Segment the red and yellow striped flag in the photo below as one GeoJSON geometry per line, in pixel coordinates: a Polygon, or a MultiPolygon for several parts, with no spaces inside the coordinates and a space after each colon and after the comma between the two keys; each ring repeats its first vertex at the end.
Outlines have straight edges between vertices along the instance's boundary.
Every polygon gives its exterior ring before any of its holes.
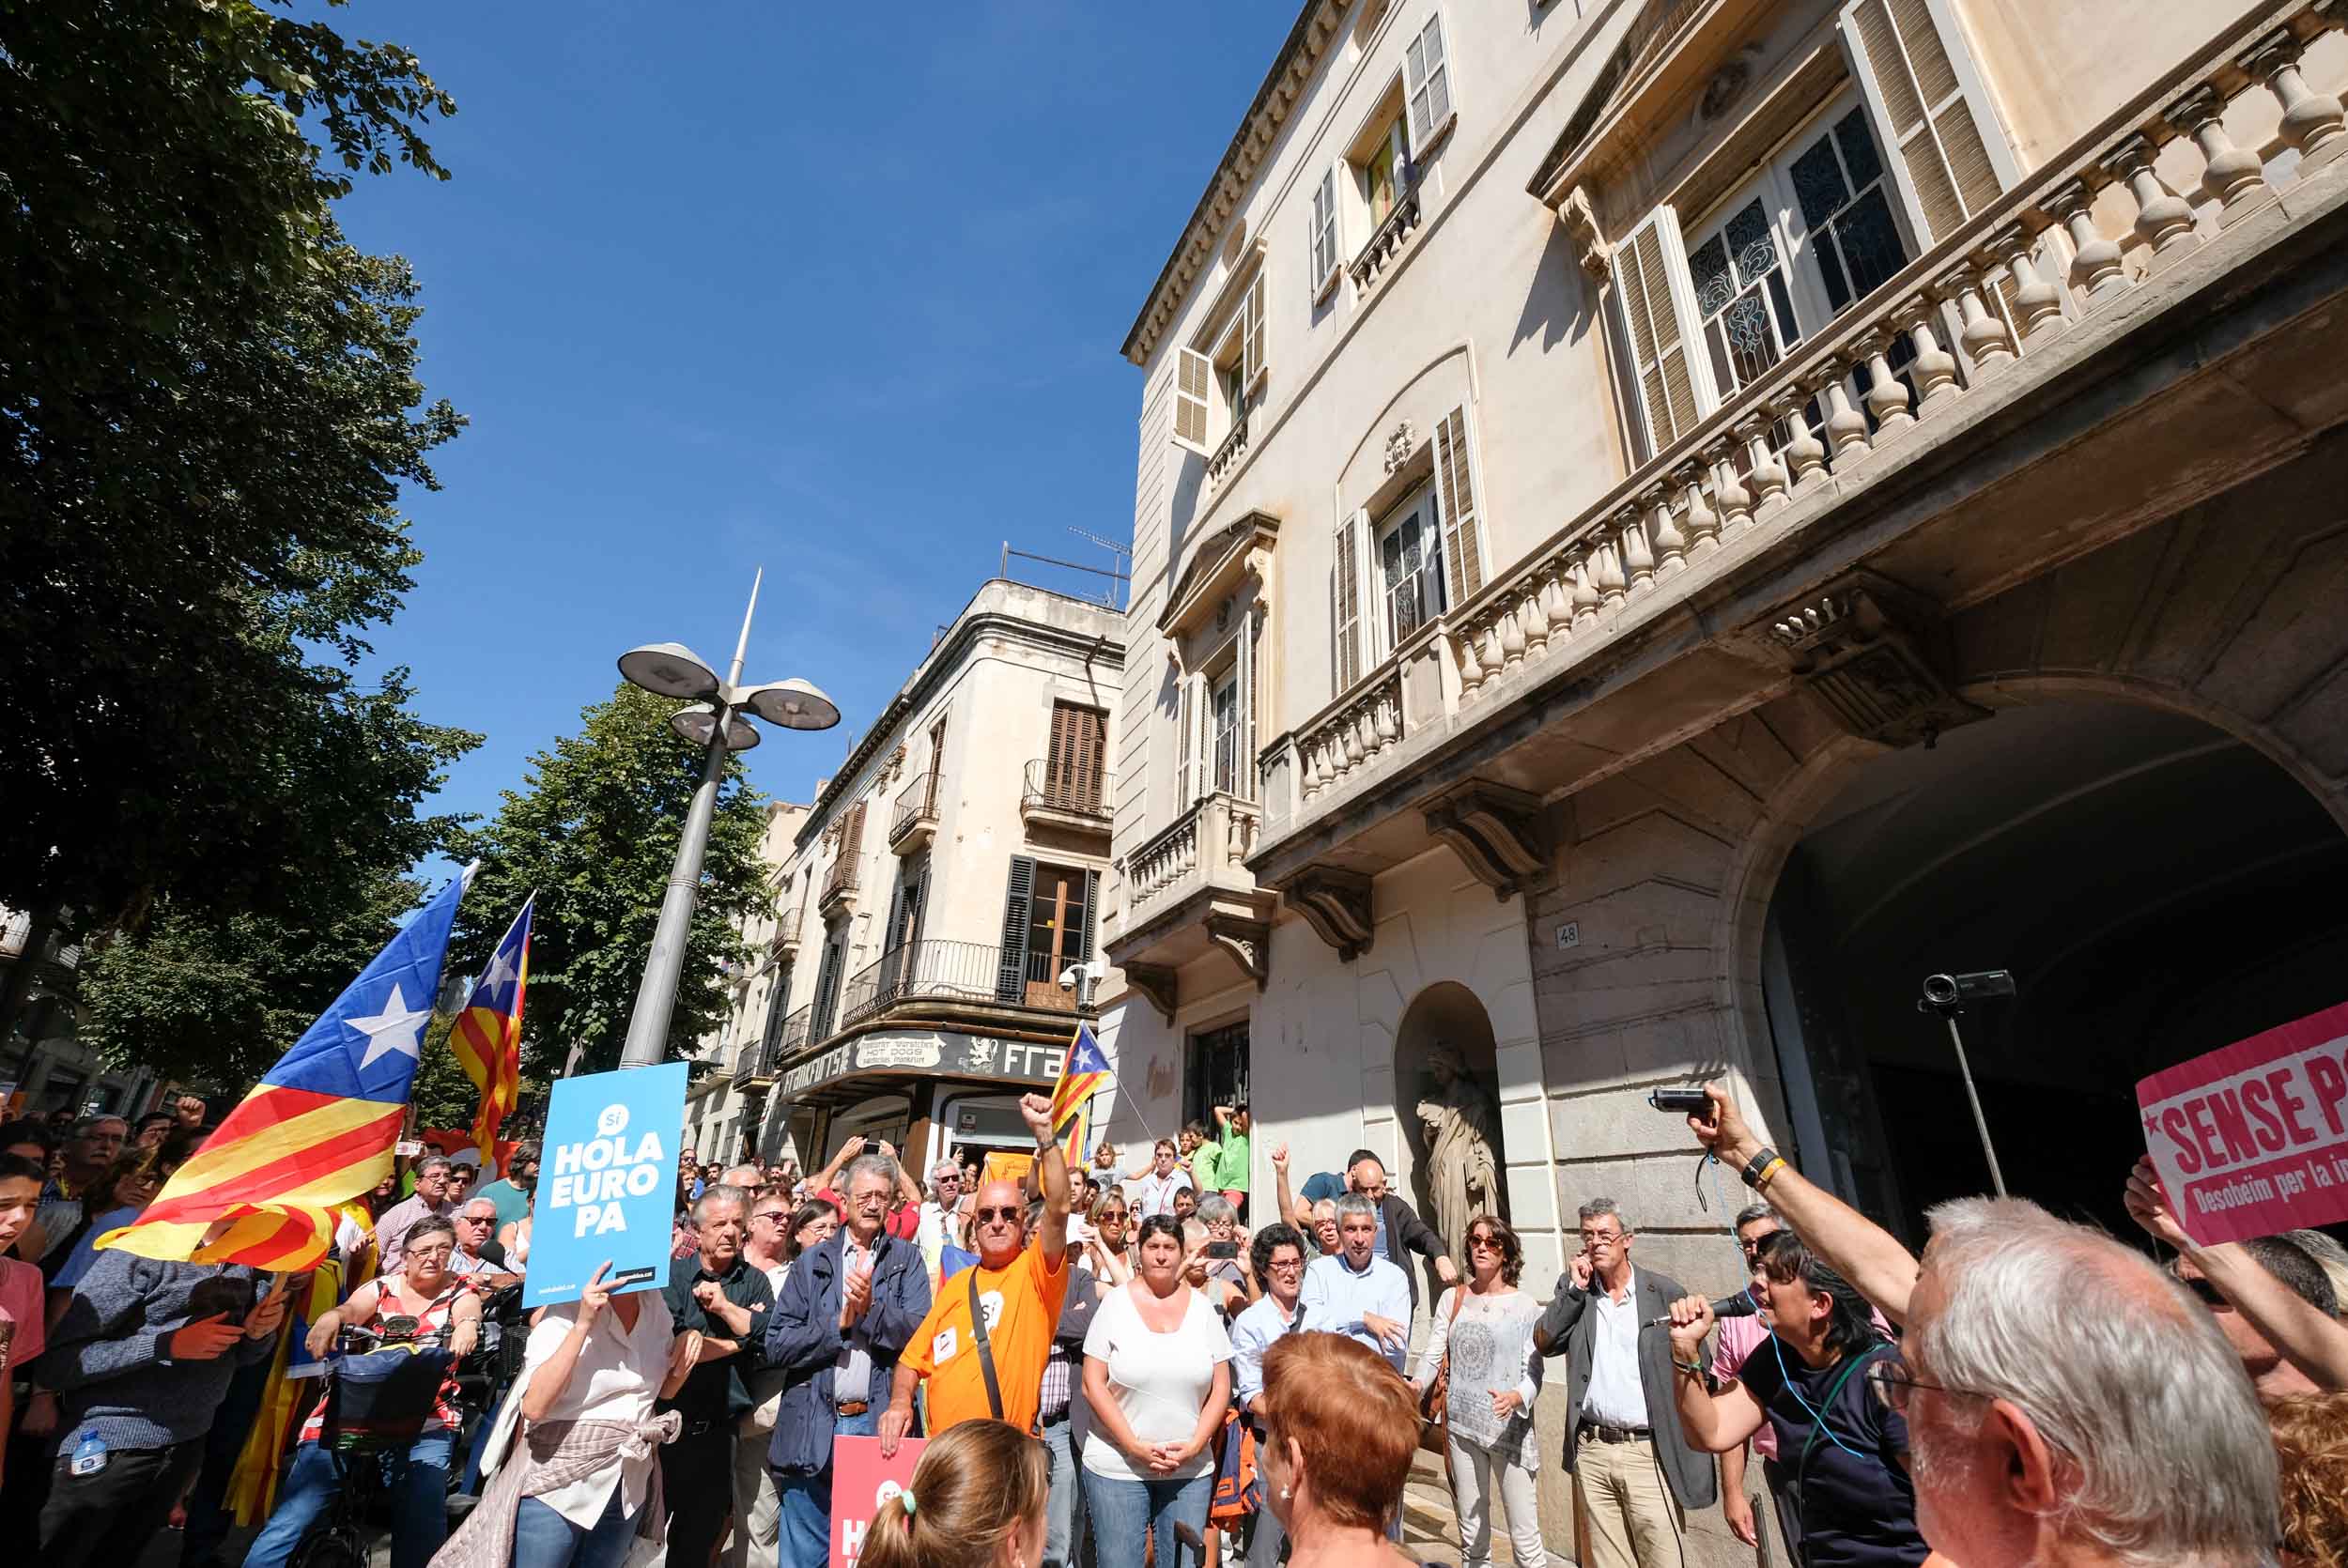
{"type": "Polygon", "coordinates": [[[336,1206],[363,1195],[392,1173],[394,1148],[406,1115],[425,1028],[430,1018],[448,937],[464,883],[458,878],[416,915],[234,1110],[133,1223],[98,1237],[94,1245],[167,1260],[243,1264],[265,1269],[301,1273],[316,1267],[332,1245],[336,1206]]]}
{"type": "Polygon", "coordinates": [[[517,1102],[519,1084],[519,1038],[528,976],[530,936],[535,895],[523,906],[498,946],[449,1037],[453,1052],[483,1097],[471,1129],[486,1181],[500,1173],[496,1157],[497,1130],[517,1102]]]}

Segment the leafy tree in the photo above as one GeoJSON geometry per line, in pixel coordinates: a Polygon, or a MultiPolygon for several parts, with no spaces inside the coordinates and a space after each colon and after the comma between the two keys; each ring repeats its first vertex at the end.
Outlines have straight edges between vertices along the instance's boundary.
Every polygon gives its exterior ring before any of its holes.
{"type": "MultiPolygon", "coordinates": [[[[363,255],[342,239],[330,212],[353,173],[405,161],[441,177],[419,127],[454,107],[404,49],[358,41],[247,0],[63,0],[0,7],[0,776],[8,779],[8,811],[0,814],[0,902],[85,932],[136,931],[150,910],[178,923],[158,936],[196,973],[273,975],[318,932],[370,908],[383,879],[440,841],[453,822],[415,815],[446,762],[479,741],[415,717],[404,670],[370,685],[354,678],[366,629],[394,612],[418,559],[395,507],[402,484],[432,485],[425,456],[463,423],[445,402],[426,402],[416,370],[414,284],[403,261],[363,255]],[[245,915],[284,920],[278,934],[236,924],[245,915]]],[[[24,965],[0,989],[0,1035],[17,1010],[24,965]]],[[[209,1020],[227,993],[212,992],[172,1020],[209,1020]]]]}
{"type": "Polygon", "coordinates": [[[393,935],[427,889],[402,874],[378,872],[360,881],[353,899],[341,888],[300,917],[240,913],[223,915],[164,896],[137,933],[102,946],[89,961],[82,976],[89,1020],[82,1037],[115,1068],[144,1068],[168,1077],[239,1093],[281,1056],[393,935]]]}
{"type": "MultiPolygon", "coordinates": [[[[678,704],[622,684],[611,699],[582,711],[583,729],[533,757],[524,789],[506,792],[497,816],[482,828],[460,834],[451,853],[482,861],[459,915],[461,949],[473,968],[484,961],[525,898],[537,893],[522,1053],[526,1076],[558,1076],[574,1042],[583,1046],[580,1072],[616,1068],[691,795],[699,780],[703,758],[667,727],[678,704]]],[[[726,1015],[727,999],[718,963],[747,957],[734,923],[768,906],[771,896],[760,853],[765,828],[764,799],[747,785],[741,761],[730,757],[712,829],[668,1042],[671,1056],[682,1056],[726,1015]]]]}

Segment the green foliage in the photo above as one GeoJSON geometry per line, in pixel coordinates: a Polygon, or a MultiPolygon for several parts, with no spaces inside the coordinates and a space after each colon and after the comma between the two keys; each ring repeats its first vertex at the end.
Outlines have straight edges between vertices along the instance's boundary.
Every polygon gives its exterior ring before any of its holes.
{"type": "Polygon", "coordinates": [[[0,814],[0,904],[71,908],[79,932],[137,931],[151,907],[162,928],[98,965],[112,1018],[144,1019],[176,1042],[224,1018],[256,1025],[269,1007],[308,1018],[318,999],[281,983],[335,950],[336,985],[350,976],[332,939],[375,913],[386,880],[437,846],[455,823],[416,815],[447,763],[479,739],[416,717],[405,669],[370,684],[354,678],[366,629],[395,611],[419,559],[395,507],[403,484],[432,485],[425,456],[463,424],[445,402],[427,403],[417,372],[415,284],[404,261],[363,255],[343,240],[328,208],[355,171],[404,161],[440,176],[418,126],[454,106],[398,46],[358,43],[245,0],[68,0],[0,7],[0,776],[8,779],[8,811],[0,814]],[[130,989],[121,966],[157,947],[171,976],[130,989]]]}
{"type": "MultiPolygon", "coordinates": [[[[486,827],[459,835],[452,854],[483,862],[459,915],[460,945],[472,968],[485,961],[525,898],[537,892],[524,1026],[524,1075],[556,1077],[575,1041],[584,1046],[581,1073],[616,1068],[702,759],[667,727],[678,704],[622,684],[611,699],[583,710],[583,730],[532,758],[532,773],[486,827]]],[[[723,1019],[727,1003],[718,963],[747,957],[734,923],[769,906],[761,854],[765,802],[747,785],[739,758],[729,758],[704,866],[668,1043],[671,1056],[682,1055],[723,1019]]]]}
{"type": "Polygon", "coordinates": [[[104,945],[86,963],[81,979],[89,1017],[83,1038],[116,1069],[139,1068],[217,1090],[241,1092],[288,1049],[389,940],[426,891],[421,884],[396,873],[378,872],[335,888],[301,915],[221,915],[165,897],[137,933],[104,945]]]}

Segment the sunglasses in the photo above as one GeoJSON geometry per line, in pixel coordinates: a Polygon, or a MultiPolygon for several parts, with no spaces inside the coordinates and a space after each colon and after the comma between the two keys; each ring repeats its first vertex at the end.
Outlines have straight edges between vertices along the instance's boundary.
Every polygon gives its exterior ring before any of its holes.
{"type": "Polygon", "coordinates": [[[1003,1222],[1015,1222],[1024,1219],[1024,1211],[1016,1207],[982,1207],[973,1209],[974,1217],[980,1223],[1003,1222]]]}
{"type": "Polygon", "coordinates": [[[787,1215],[779,1211],[755,1213],[751,1217],[753,1222],[763,1221],[773,1223],[780,1224],[787,1219],[787,1215]]]}

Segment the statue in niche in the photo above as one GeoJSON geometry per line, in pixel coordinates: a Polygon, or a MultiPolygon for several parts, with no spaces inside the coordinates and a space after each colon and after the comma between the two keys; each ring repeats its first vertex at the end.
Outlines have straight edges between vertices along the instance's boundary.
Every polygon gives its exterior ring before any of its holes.
{"type": "Polygon", "coordinates": [[[1475,1218],[1501,1213],[1499,1111],[1493,1097],[1469,1075],[1458,1051],[1439,1039],[1429,1056],[1428,1068],[1435,1083],[1435,1094],[1417,1105],[1429,1152],[1424,1165],[1433,1225],[1453,1256],[1461,1256],[1469,1227],[1475,1218]]]}

